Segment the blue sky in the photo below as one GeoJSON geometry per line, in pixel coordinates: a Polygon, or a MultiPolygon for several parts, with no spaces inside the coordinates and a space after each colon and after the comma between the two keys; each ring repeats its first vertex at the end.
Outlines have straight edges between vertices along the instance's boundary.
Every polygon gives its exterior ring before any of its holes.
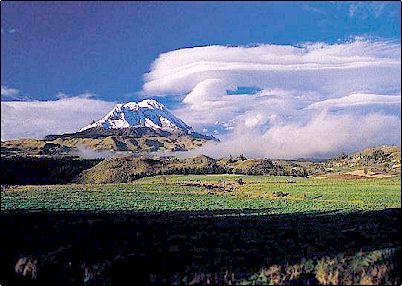
{"type": "Polygon", "coordinates": [[[186,47],[213,45],[294,44],[307,41],[332,43],[356,35],[362,35],[395,39],[400,39],[400,2],[386,3],[382,2],[363,4],[359,2],[341,3],[313,2],[70,2],[1,2],[1,85],[10,88],[18,89],[23,96],[38,100],[54,99],[59,92],[75,96],[87,91],[95,94],[97,98],[114,101],[136,100],[135,93],[141,90],[144,74],[150,70],[151,63],[162,53],[186,47]]]}
{"type": "Polygon", "coordinates": [[[165,104],[174,114],[198,131],[216,135],[222,141],[217,145],[210,145],[200,148],[197,152],[215,157],[242,153],[250,157],[293,158],[308,157],[326,157],[344,152],[352,152],[371,146],[401,143],[401,3],[397,2],[330,1],[326,2],[66,2],[1,2],[1,35],[1,139],[42,138],[46,135],[74,132],[105,115],[118,103],[153,98],[165,104]]]}

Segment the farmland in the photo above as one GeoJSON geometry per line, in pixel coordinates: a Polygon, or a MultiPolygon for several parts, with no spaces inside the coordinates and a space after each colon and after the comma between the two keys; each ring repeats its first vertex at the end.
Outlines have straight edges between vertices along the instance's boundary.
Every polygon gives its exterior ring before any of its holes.
{"type": "Polygon", "coordinates": [[[120,285],[129,281],[138,284],[325,284],[400,284],[400,214],[401,200],[400,177],[386,178],[319,178],[231,175],[170,175],[142,178],[131,183],[111,184],[79,184],[36,186],[14,186],[2,190],[1,205],[2,244],[9,246],[2,249],[1,274],[13,285],[28,281],[47,282],[59,285],[120,285]]]}

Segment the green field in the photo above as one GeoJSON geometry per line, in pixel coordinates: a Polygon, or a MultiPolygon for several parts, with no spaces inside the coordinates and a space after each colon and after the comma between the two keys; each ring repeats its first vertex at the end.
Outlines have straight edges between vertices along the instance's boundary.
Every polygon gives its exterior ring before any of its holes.
{"type": "Polygon", "coordinates": [[[130,211],[142,211],[215,210],[219,209],[242,210],[247,209],[252,212],[276,214],[281,213],[368,210],[380,210],[386,208],[401,208],[401,177],[377,179],[303,178],[261,176],[230,175],[173,175],[139,179],[131,184],[81,185],[20,186],[2,191],[1,210],[26,209],[115,211],[119,210],[130,211]],[[289,193],[286,197],[274,197],[273,192],[289,193]],[[243,179],[243,185],[236,182],[239,178],[243,179]],[[209,188],[202,184],[208,183],[209,188]]]}
{"type": "Polygon", "coordinates": [[[2,190],[1,197],[3,244],[8,246],[0,252],[0,270],[5,268],[6,281],[15,281],[9,285],[20,285],[22,275],[33,278],[32,265],[38,268],[38,277],[49,284],[62,285],[62,280],[87,281],[83,285],[125,285],[128,280],[134,284],[167,284],[272,285],[361,284],[400,285],[400,238],[401,178],[312,178],[234,175],[172,175],[143,178],[128,184],[104,184],[100,185],[82,184],[8,187],[2,190]]]}

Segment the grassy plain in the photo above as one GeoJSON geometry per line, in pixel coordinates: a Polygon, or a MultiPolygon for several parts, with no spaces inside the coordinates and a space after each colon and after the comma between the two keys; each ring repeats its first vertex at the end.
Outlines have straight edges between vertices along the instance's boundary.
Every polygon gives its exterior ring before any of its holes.
{"type": "Polygon", "coordinates": [[[193,211],[226,209],[237,210],[253,209],[272,214],[302,212],[375,210],[401,207],[400,177],[377,179],[303,178],[260,176],[230,175],[172,175],[143,178],[128,184],[82,185],[77,184],[40,186],[20,186],[2,192],[1,209],[81,210],[108,211],[177,211],[188,210],[193,211]],[[280,192],[288,194],[284,197],[279,197],[274,194],[280,192]]]}

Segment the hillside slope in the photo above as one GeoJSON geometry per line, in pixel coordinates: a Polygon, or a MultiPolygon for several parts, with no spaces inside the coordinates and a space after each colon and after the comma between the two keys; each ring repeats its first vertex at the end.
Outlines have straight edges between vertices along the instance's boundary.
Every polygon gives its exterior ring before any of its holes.
{"type": "Polygon", "coordinates": [[[384,146],[370,147],[363,150],[349,155],[343,154],[333,159],[326,161],[322,166],[327,171],[335,171],[341,174],[364,177],[370,177],[393,176],[401,173],[401,152],[400,147],[383,145],[384,146]]]}
{"type": "Polygon", "coordinates": [[[172,157],[148,158],[137,158],[131,157],[106,159],[90,169],[83,171],[77,179],[77,182],[84,183],[93,183],[97,184],[108,183],[122,183],[131,182],[139,178],[143,177],[159,175],[180,174],[234,174],[257,175],[274,175],[295,176],[304,177],[308,175],[307,170],[301,166],[291,161],[279,161],[273,162],[268,159],[247,159],[243,157],[239,157],[234,159],[221,159],[217,160],[204,155],[191,158],[180,159],[172,157]]]}

